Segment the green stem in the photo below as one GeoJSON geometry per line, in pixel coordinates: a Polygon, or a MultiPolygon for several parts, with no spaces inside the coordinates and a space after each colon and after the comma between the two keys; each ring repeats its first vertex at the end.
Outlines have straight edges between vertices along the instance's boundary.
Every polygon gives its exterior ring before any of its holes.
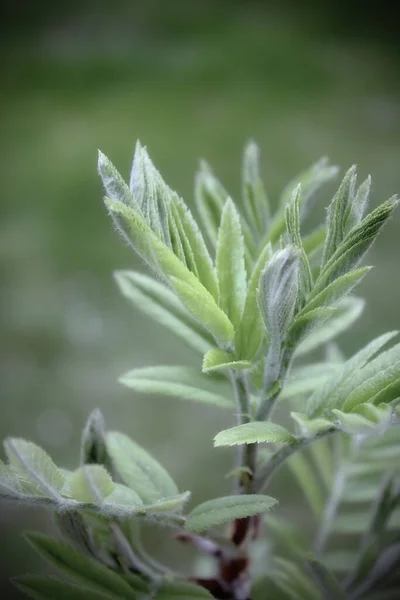
{"type": "MultiPolygon", "coordinates": [[[[285,378],[291,362],[293,354],[293,348],[283,347],[281,350],[281,357],[278,365],[271,365],[269,360],[266,361],[265,380],[263,395],[264,398],[261,402],[256,416],[256,420],[262,421],[270,419],[282,389],[282,383],[285,378]],[[276,371],[276,367],[278,367],[278,374],[276,371]]],[[[271,350],[270,348],[271,354],[275,354],[271,350]]]]}
{"type": "Polygon", "coordinates": [[[130,567],[147,576],[151,581],[158,581],[161,577],[158,572],[154,571],[152,567],[144,562],[142,556],[141,558],[136,554],[131,545],[126,538],[120,526],[116,523],[110,523],[109,527],[115,543],[117,550],[127,561],[130,567]]]}
{"type": "MultiPolygon", "coordinates": [[[[236,466],[239,472],[239,477],[237,485],[239,491],[243,493],[251,493],[252,484],[255,468],[257,448],[257,444],[248,444],[237,446],[237,462],[236,466]]],[[[237,414],[237,424],[239,425],[247,423],[251,421],[250,412],[250,407],[249,394],[246,381],[243,375],[234,373],[231,377],[233,387],[235,395],[237,414]]]]}
{"type": "Polygon", "coordinates": [[[273,476],[281,466],[291,455],[312,443],[338,430],[333,427],[318,433],[312,437],[299,436],[292,442],[285,444],[279,448],[259,470],[255,479],[254,486],[254,493],[261,493],[267,485],[273,476]]]}

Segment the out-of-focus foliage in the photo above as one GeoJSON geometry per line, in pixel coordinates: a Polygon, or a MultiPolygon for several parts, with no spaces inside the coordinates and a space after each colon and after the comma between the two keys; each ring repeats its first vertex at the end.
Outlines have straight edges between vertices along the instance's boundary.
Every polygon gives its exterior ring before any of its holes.
{"type": "MultiPolygon", "coordinates": [[[[192,444],[183,457],[180,447],[181,424],[187,415],[205,415],[203,406],[174,404],[180,417],[162,400],[139,396],[133,417],[131,391],[116,385],[115,378],[135,364],[186,363],[197,356],[149,320],[133,314],[110,282],[114,267],[140,268],[129,250],[118,245],[99,206],[100,186],[94,173],[96,147],[106,148],[124,174],[128,173],[133,140],[138,137],[148,144],[163,175],[193,206],[193,174],[199,154],[214,166],[226,188],[239,198],[240,188],[237,167],[244,140],[254,136],[263,148],[262,167],[274,207],[282,184],[325,152],[339,165],[358,161],[363,176],[373,171],[372,207],[400,188],[398,139],[400,134],[398,70],[394,56],[385,52],[391,45],[386,23],[396,23],[388,10],[374,11],[367,37],[362,23],[368,17],[365,7],[352,18],[349,6],[346,23],[336,3],[325,3],[326,15],[320,22],[305,6],[301,20],[291,7],[274,13],[256,3],[211,3],[190,3],[190,11],[174,10],[175,3],[112,3],[113,17],[91,4],[68,2],[56,4],[8,2],[8,19],[0,19],[6,32],[2,35],[1,174],[2,179],[0,262],[2,281],[1,350],[2,432],[32,437],[70,468],[79,456],[69,456],[69,447],[78,447],[80,429],[89,410],[100,405],[112,427],[127,430],[144,446],[156,427],[154,405],[165,433],[158,432],[155,454],[162,457],[182,489],[192,488],[199,501],[227,491],[229,483],[220,482],[218,473],[230,468],[228,454],[214,453],[209,442],[229,422],[223,411],[210,413],[192,435],[192,444]],[[204,479],[187,471],[185,463],[203,460],[204,479]],[[379,28],[385,46],[376,42],[379,28]]],[[[387,228],[370,262],[377,266],[362,285],[362,294],[369,302],[363,319],[341,340],[348,354],[382,331],[394,327],[398,316],[398,262],[391,249],[397,241],[398,214],[387,228]],[[382,283],[391,281],[390,294],[382,294],[382,283]]],[[[4,578],[21,570],[21,560],[32,569],[37,568],[15,531],[41,518],[36,512],[27,517],[11,510],[0,516],[7,554],[2,563],[4,578]]],[[[189,553],[177,550],[168,554],[175,563],[185,560],[189,553]]],[[[288,494],[288,511],[296,517],[301,507],[292,505],[288,494]]],[[[6,597],[13,597],[7,583],[3,583],[6,597]]],[[[323,202],[314,209],[321,217],[323,202]]],[[[160,554],[165,549],[155,538],[160,554]]]]}

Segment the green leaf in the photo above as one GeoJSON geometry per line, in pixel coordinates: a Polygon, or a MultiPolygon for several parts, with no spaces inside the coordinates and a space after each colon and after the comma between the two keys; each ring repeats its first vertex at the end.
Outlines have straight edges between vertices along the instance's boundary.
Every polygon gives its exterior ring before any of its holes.
{"type": "Polygon", "coordinates": [[[292,246],[288,246],[284,249],[276,252],[266,266],[260,277],[258,299],[261,313],[271,341],[271,347],[279,350],[280,345],[293,320],[294,312],[297,300],[298,288],[298,276],[300,255],[298,249],[292,246]]]}
{"type": "MultiPolygon", "coordinates": [[[[368,374],[371,373],[371,365],[374,361],[361,370],[360,374],[355,383],[356,385],[346,398],[343,407],[344,412],[349,412],[358,405],[372,400],[379,393],[388,388],[389,384],[397,384],[393,398],[389,398],[389,401],[398,397],[400,392],[400,359],[391,365],[375,373],[368,377],[368,374]],[[358,383],[363,375],[367,378],[360,383],[358,383]]],[[[384,367],[382,357],[379,357],[380,366],[384,367]]],[[[397,351],[400,357],[400,346],[397,351]]]]}
{"type": "Polygon", "coordinates": [[[126,485],[134,490],[139,495],[143,502],[149,504],[165,498],[178,495],[178,490],[176,485],[167,472],[155,459],[142,448],[128,437],[118,432],[111,432],[107,434],[107,450],[111,458],[115,470],[126,485]]]}
{"type": "Polygon", "coordinates": [[[114,275],[122,294],[140,310],[152,319],[167,328],[197,351],[203,354],[212,346],[212,339],[206,331],[200,327],[173,292],[165,285],[151,277],[134,271],[117,271],[114,275]]]}
{"type": "Polygon", "coordinates": [[[168,223],[168,210],[174,194],[170,188],[165,183],[160,174],[153,164],[145,148],[138,141],[136,145],[134,158],[130,178],[130,189],[140,210],[148,224],[158,237],[171,247],[168,223]]]}
{"type": "Polygon", "coordinates": [[[244,152],[242,172],[242,186],[243,204],[246,216],[252,230],[259,235],[263,235],[267,228],[270,216],[270,210],[269,203],[259,171],[259,148],[252,140],[246,147],[244,152]]]}
{"type": "Polygon", "coordinates": [[[297,305],[299,309],[304,305],[305,300],[308,296],[313,286],[313,279],[310,266],[306,252],[304,250],[300,230],[300,214],[299,210],[300,188],[300,184],[293,192],[291,201],[286,208],[286,226],[290,242],[300,250],[299,283],[299,295],[297,301],[297,305]]]}
{"type": "Polygon", "coordinates": [[[241,321],[235,332],[235,346],[237,353],[240,358],[252,360],[257,353],[263,340],[263,334],[262,319],[258,305],[257,297],[258,293],[258,287],[261,273],[273,255],[271,243],[267,243],[264,247],[260,254],[254,267],[249,282],[248,289],[243,313],[241,321]]]}
{"type": "Polygon", "coordinates": [[[362,434],[370,434],[384,431],[390,425],[391,411],[390,407],[386,407],[379,408],[363,404],[356,408],[357,412],[346,413],[337,409],[331,409],[340,424],[340,428],[346,433],[355,435],[362,434]]]}
{"type": "Polygon", "coordinates": [[[243,360],[236,360],[233,354],[227,351],[222,350],[218,348],[211,348],[205,355],[203,361],[202,369],[204,373],[218,372],[231,369],[236,370],[245,370],[251,368],[251,362],[243,360]]]}
{"type": "Polygon", "coordinates": [[[190,285],[181,279],[170,276],[170,283],[180,299],[186,307],[199,322],[210,331],[213,336],[222,343],[232,342],[234,336],[234,329],[233,325],[224,312],[218,307],[213,298],[200,283],[194,285],[190,285]]]}
{"type": "Polygon", "coordinates": [[[220,224],[222,210],[228,196],[227,192],[216,178],[207,164],[202,160],[200,169],[196,176],[195,185],[195,200],[196,208],[202,222],[204,229],[211,244],[214,248],[216,246],[218,231],[220,224]]]}
{"type": "Polygon", "coordinates": [[[321,272],[316,283],[316,288],[321,291],[331,282],[352,269],[359,263],[374,241],[384,224],[391,215],[398,204],[398,200],[395,196],[390,199],[379,206],[362,220],[362,221],[349,232],[326,263],[321,272]]]}
{"type": "Polygon", "coordinates": [[[17,498],[21,493],[21,487],[17,476],[8,465],[5,465],[0,459],[0,497],[13,498],[17,498]]]}
{"type": "Polygon", "coordinates": [[[322,250],[326,235],[326,228],[324,224],[318,227],[308,235],[302,238],[303,247],[310,259],[321,250],[322,250]]]}
{"type": "Polygon", "coordinates": [[[40,496],[46,496],[56,501],[60,501],[61,497],[60,493],[64,483],[64,477],[47,453],[37,445],[33,443],[20,438],[7,438],[4,443],[4,447],[12,470],[17,474],[22,490],[27,493],[40,496]]]}
{"type": "Polygon", "coordinates": [[[338,404],[343,391],[345,392],[343,397],[346,397],[345,385],[351,385],[354,380],[354,372],[362,368],[371,358],[398,333],[396,330],[382,335],[372,341],[342,365],[335,375],[327,380],[325,384],[319,389],[314,392],[309,399],[306,410],[308,417],[314,417],[324,413],[329,408],[338,404]]]}
{"type": "Polygon", "coordinates": [[[120,174],[108,158],[100,151],[98,153],[98,170],[104,186],[107,196],[114,201],[119,202],[137,210],[139,207],[136,200],[128,186],[125,182],[120,174]]]}
{"type": "Polygon", "coordinates": [[[253,516],[268,510],[278,502],[273,498],[263,495],[251,494],[253,495],[245,495],[224,497],[218,498],[202,503],[189,513],[186,523],[186,529],[193,532],[201,532],[211,527],[233,520],[253,516]]]}
{"type": "Polygon", "coordinates": [[[328,377],[334,373],[338,367],[337,363],[327,362],[326,363],[322,362],[298,367],[291,370],[289,376],[285,382],[284,387],[280,395],[280,398],[286,398],[297,397],[307,393],[311,392],[325,382],[328,377]]]}
{"type": "Polygon", "coordinates": [[[345,236],[345,224],[347,215],[353,199],[356,179],[356,167],[354,164],[347,172],[343,180],[328,209],[327,228],[327,233],[322,261],[322,268],[334,254],[337,249],[342,242],[345,236]]]}
{"type": "Polygon", "coordinates": [[[301,199],[301,203],[304,207],[306,213],[310,201],[320,187],[334,178],[338,172],[338,166],[330,165],[327,158],[323,158],[298,175],[285,187],[280,200],[280,205],[286,207],[292,195],[294,189],[300,184],[302,190],[301,199]]]}
{"type": "MultiPolygon", "coordinates": [[[[146,515],[157,520],[156,517],[160,515],[164,518],[162,513],[171,512],[179,512],[191,497],[191,492],[186,492],[158,500],[150,504],[145,506],[142,514],[146,515]]],[[[168,520],[172,515],[168,515],[166,518],[165,524],[167,524],[168,520]]],[[[179,516],[179,524],[182,524],[183,518],[179,516]]]]}
{"type": "Polygon", "coordinates": [[[107,460],[107,456],[105,442],[105,435],[106,431],[105,422],[102,414],[99,409],[95,409],[90,413],[83,432],[81,442],[81,464],[105,464],[107,460]]]}
{"type": "Polygon", "coordinates": [[[309,297],[305,306],[300,314],[306,313],[316,308],[323,306],[334,305],[345,296],[351,292],[356,285],[361,282],[365,275],[370,271],[372,267],[367,266],[349,272],[339,277],[317,294],[315,294],[315,287],[309,297]]]}
{"type": "Polygon", "coordinates": [[[103,593],[98,590],[92,590],[88,588],[79,586],[54,577],[49,577],[33,575],[22,575],[11,579],[12,583],[22,592],[35,600],[114,600],[121,599],[120,595],[109,594],[103,593]]]}
{"type": "Polygon", "coordinates": [[[177,581],[165,581],[156,592],[155,600],[203,600],[211,599],[212,597],[209,592],[202,587],[189,582],[175,580],[177,581]]]}
{"type": "Polygon", "coordinates": [[[299,427],[300,433],[302,436],[309,437],[313,437],[327,430],[332,429],[333,425],[331,421],[327,419],[322,418],[308,419],[306,415],[302,413],[295,412],[291,412],[290,415],[296,422],[299,427]]]}
{"type": "Polygon", "coordinates": [[[205,288],[209,291],[217,302],[219,298],[219,290],[217,277],[212,260],[208,251],[201,232],[189,209],[181,199],[176,198],[173,203],[179,216],[181,226],[186,238],[194,263],[194,271],[205,288]]]}
{"type": "Polygon", "coordinates": [[[225,408],[232,408],[232,402],[225,394],[225,386],[220,382],[199,373],[197,369],[182,366],[157,366],[155,367],[147,367],[135,369],[122,376],[119,380],[122,384],[138,392],[172,397],[187,400],[212,404],[225,408]]]}
{"type": "Polygon", "coordinates": [[[105,499],[105,504],[112,505],[114,510],[118,510],[124,511],[125,507],[128,512],[132,512],[131,509],[139,509],[138,507],[142,506],[143,503],[140,497],[135,491],[128,487],[122,484],[113,483],[113,489],[109,495],[105,499]]]}
{"type": "Polygon", "coordinates": [[[294,442],[294,437],[285,428],[275,423],[256,421],[237,426],[220,432],[214,437],[214,446],[230,446],[243,444],[262,443],[279,443],[294,442]]]}
{"type": "Polygon", "coordinates": [[[113,492],[115,486],[110,476],[102,465],[84,465],[74,472],[70,480],[70,486],[72,497],[78,501],[102,504],[103,500],[113,492]]]}
{"type": "MultiPolygon", "coordinates": [[[[106,197],[104,200],[106,207],[116,229],[122,237],[153,270],[157,271],[157,265],[152,252],[153,240],[158,239],[142,215],[138,210],[119,201],[106,197]]],[[[171,256],[174,256],[171,250],[171,256]]]]}
{"type": "Polygon", "coordinates": [[[26,535],[27,540],[38,554],[67,577],[70,577],[97,592],[110,593],[117,597],[130,598],[135,599],[135,594],[128,584],[115,572],[104,565],[100,562],[76,550],[63,542],[42,534],[34,532],[26,535]]]}
{"type": "Polygon", "coordinates": [[[322,563],[313,558],[307,561],[307,566],[310,571],[314,581],[322,593],[324,600],[346,600],[347,595],[332,572],[322,563]]]}
{"type": "Polygon", "coordinates": [[[216,255],[216,263],[220,294],[220,306],[227,315],[235,327],[239,324],[243,312],[246,295],[246,275],[244,259],[244,244],[239,215],[231,199],[229,197],[224,206],[221,217],[221,223],[218,232],[216,255]]]}
{"type": "Polygon", "coordinates": [[[117,225],[127,240],[131,242],[137,253],[160,275],[172,286],[179,298],[189,311],[214,337],[222,342],[228,342],[234,339],[234,328],[225,314],[218,306],[213,297],[181,260],[153,233],[144,219],[139,214],[123,204],[106,199],[107,206],[117,225]]]}
{"type": "Polygon", "coordinates": [[[288,332],[288,341],[289,347],[294,347],[310,333],[312,333],[314,329],[321,327],[326,321],[335,315],[337,309],[334,307],[321,306],[303,314],[300,313],[295,319],[288,332]]]}
{"type": "Polygon", "coordinates": [[[357,191],[351,204],[349,213],[348,217],[346,221],[346,226],[349,230],[358,224],[362,219],[368,202],[368,198],[370,190],[371,184],[371,178],[369,175],[366,180],[360,185],[357,191]]]}
{"type": "Polygon", "coordinates": [[[318,522],[322,516],[325,504],[325,498],[314,469],[312,469],[309,463],[306,459],[303,452],[297,452],[291,456],[288,465],[296,479],[306,498],[318,522]]]}
{"type": "Polygon", "coordinates": [[[294,356],[298,357],[312,351],[316,348],[331,341],[343,332],[348,330],[350,326],[361,314],[365,305],[365,301],[360,298],[350,296],[343,298],[336,307],[336,309],[329,318],[317,325],[300,343],[296,348],[294,356]]]}

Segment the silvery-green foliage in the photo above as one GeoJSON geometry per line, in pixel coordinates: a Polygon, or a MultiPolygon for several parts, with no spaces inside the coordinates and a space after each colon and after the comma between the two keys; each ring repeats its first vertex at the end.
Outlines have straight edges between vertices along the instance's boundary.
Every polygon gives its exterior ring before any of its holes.
{"type": "MultiPolygon", "coordinates": [[[[63,541],[32,533],[27,538],[32,547],[67,579],[27,575],[13,579],[16,586],[30,598],[173,600],[219,598],[234,600],[374,600],[396,598],[400,560],[400,436],[400,344],[394,340],[397,331],[381,335],[346,360],[335,340],[359,318],[366,303],[352,292],[372,268],[359,264],[398,204],[395,196],[366,214],[371,184],[370,176],[358,185],[355,165],[346,172],[329,205],[326,222],[310,231],[306,219],[322,185],[336,177],[338,169],[323,158],[291,180],[277,200],[269,197],[261,173],[259,147],[252,141],[245,147],[242,164],[241,196],[237,203],[204,160],[195,178],[194,210],[163,180],[144,146],[137,142],[128,185],[110,160],[100,151],[98,169],[106,192],[105,204],[115,227],[151,272],[117,271],[114,278],[123,296],[139,311],[164,327],[200,355],[195,365],[156,365],[131,369],[118,380],[135,394],[192,401],[202,404],[205,411],[217,407],[230,411],[235,420],[214,435],[214,447],[236,450],[236,462],[229,475],[235,479],[234,493],[187,507],[191,493],[181,492],[170,473],[145,449],[121,432],[108,432],[102,414],[94,409],[82,431],[80,463],[74,471],[58,467],[43,449],[21,438],[7,438],[4,445],[7,462],[0,462],[0,494],[3,499],[51,509],[63,541]],[[214,560],[214,576],[198,577],[175,571],[149,554],[141,540],[148,521],[214,560]],[[290,467],[296,499],[302,495],[314,521],[314,541],[311,547],[305,531],[284,516],[282,503],[265,493],[271,480],[283,465],[290,467]],[[272,418],[278,403],[280,417],[272,418]]],[[[182,446],[190,441],[191,424],[181,424],[182,446]]]]}

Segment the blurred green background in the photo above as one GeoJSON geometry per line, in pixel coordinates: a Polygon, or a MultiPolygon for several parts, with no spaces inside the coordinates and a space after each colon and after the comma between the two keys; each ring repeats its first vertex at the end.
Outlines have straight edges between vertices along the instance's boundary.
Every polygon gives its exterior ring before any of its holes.
{"type": "MultiPolygon", "coordinates": [[[[61,465],[72,468],[78,462],[80,430],[90,409],[101,407],[110,428],[119,428],[146,446],[169,468],[182,490],[193,489],[195,503],[228,490],[231,484],[222,476],[231,466],[231,452],[212,449],[212,436],[231,422],[231,416],[215,410],[159,398],[134,396],[115,382],[118,375],[136,365],[199,363],[199,359],[170,335],[138,314],[120,297],[112,279],[113,268],[143,268],[113,231],[101,202],[102,190],[96,171],[97,148],[101,148],[127,176],[136,140],[141,138],[167,182],[191,204],[193,196],[193,178],[199,156],[206,158],[234,197],[238,198],[241,154],[244,143],[252,136],[261,146],[265,182],[273,202],[284,184],[297,172],[325,154],[344,168],[357,161],[361,176],[373,175],[373,205],[400,191],[400,112],[399,49],[394,16],[384,1],[378,16],[358,1],[320,3],[317,10],[313,2],[197,1],[95,2],[87,0],[52,3],[7,0],[2,6],[1,31],[1,225],[1,435],[24,436],[44,446],[61,465]]],[[[399,326],[398,246],[400,219],[398,212],[370,254],[368,261],[376,266],[359,291],[368,301],[368,308],[350,334],[342,336],[342,346],[348,353],[378,333],[399,326]]],[[[43,568],[18,533],[29,527],[49,528],[49,518],[41,513],[2,506],[0,516],[3,555],[0,588],[6,598],[18,597],[8,582],[9,575],[43,568]]],[[[296,506],[296,493],[282,486],[282,506],[296,506]]],[[[313,217],[324,218],[324,205],[333,189],[324,192],[313,217]]],[[[187,552],[174,547],[172,562],[187,560],[187,552]]],[[[165,543],[158,541],[157,552],[165,553],[165,543]]]]}

